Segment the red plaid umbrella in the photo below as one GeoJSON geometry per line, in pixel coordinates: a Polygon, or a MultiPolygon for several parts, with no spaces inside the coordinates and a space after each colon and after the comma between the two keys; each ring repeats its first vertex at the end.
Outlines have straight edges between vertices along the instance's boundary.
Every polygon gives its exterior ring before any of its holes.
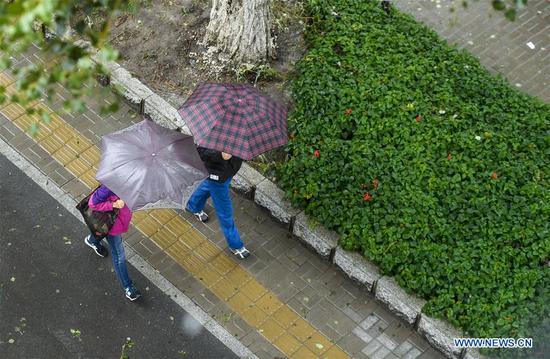
{"type": "Polygon", "coordinates": [[[284,106],[265,96],[254,87],[247,84],[226,84],[204,83],[199,85],[178,111],[189,127],[197,144],[203,147],[229,153],[248,161],[260,154],[285,144],[288,140],[287,136],[286,119],[287,110],[284,106]]]}

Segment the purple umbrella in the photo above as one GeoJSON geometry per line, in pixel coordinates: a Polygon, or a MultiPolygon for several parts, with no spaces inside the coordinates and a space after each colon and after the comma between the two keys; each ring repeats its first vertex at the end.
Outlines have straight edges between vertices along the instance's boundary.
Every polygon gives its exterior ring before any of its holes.
{"type": "Polygon", "coordinates": [[[190,196],[203,179],[207,178],[207,171],[198,154],[192,137],[160,126],[149,120],[145,120],[125,129],[102,137],[102,152],[99,167],[96,178],[120,197],[132,210],[160,208],[184,208],[190,196]]]}
{"type": "Polygon", "coordinates": [[[178,111],[189,127],[195,139],[196,143],[203,147],[226,152],[246,160],[250,160],[260,154],[287,143],[288,139],[287,134],[286,119],[287,111],[286,107],[265,96],[255,88],[247,84],[226,84],[204,83],[199,85],[178,111]]]}

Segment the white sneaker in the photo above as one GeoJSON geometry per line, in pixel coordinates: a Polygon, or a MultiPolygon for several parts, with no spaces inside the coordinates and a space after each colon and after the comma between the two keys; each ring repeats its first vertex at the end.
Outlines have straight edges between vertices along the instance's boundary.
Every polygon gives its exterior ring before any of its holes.
{"type": "Polygon", "coordinates": [[[207,214],[203,211],[197,212],[192,212],[187,209],[187,211],[191,212],[199,221],[205,223],[207,222],[209,218],[207,214]]]}
{"type": "Polygon", "coordinates": [[[250,256],[250,253],[244,246],[239,249],[230,249],[232,253],[240,259],[244,259],[250,256]]]}

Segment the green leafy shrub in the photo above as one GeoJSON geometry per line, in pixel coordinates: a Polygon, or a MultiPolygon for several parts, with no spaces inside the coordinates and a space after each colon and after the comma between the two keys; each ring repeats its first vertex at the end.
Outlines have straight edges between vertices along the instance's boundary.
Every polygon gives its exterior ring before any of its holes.
{"type": "Polygon", "coordinates": [[[343,248],[358,251],[377,264],[386,275],[393,275],[403,287],[427,300],[424,310],[427,314],[445,318],[471,335],[479,337],[529,337],[532,322],[550,314],[550,240],[549,227],[550,199],[548,183],[550,131],[550,106],[511,88],[504,79],[491,76],[473,56],[448,45],[432,31],[406,15],[394,10],[391,16],[384,13],[376,1],[354,0],[310,0],[308,9],[310,17],[308,36],[309,52],[297,65],[298,75],[294,82],[293,91],[296,106],[289,120],[290,143],[287,147],[289,158],[279,169],[278,180],[292,202],[327,227],[339,232],[343,248]]]}

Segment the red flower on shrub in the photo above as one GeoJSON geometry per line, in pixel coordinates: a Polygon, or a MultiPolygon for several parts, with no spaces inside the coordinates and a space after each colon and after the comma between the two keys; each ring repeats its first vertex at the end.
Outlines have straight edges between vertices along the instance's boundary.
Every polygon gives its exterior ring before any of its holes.
{"type": "Polygon", "coordinates": [[[346,109],[344,113],[345,113],[345,115],[349,116],[354,111],[350,108],[346,109]]]}
{"type": "Polygon", "coordinates": [[[451,160],[452,158],[452,157],[451,153],[448,153],[447,160],[451,160]]]}
{"type": "Polygon", "coordinates": [[[491,175],[491,177],[493,180],[497,180],[498,179],[498,175],[496,171],[493,171],[491,175]]]}
{"type": "Polygon", "coordinates": [[[419,114],[415,117],[416,121],[417,122],[421,122],[421,121],[423,118],[423,116],[419,114]]]}
{"type": "Polygon", "coordinates": [[[378,178],[374,178],[372,182],[373,188],[376,189],[378,188],[379,182],[377,179],[378,178]]]}
{"type": "Polygon", "coordinates": [[[373,198],[368,192],[363,195],[363,199],[364,201],[368,201],[368,202],[372,201],[373,198]]]}
{"type": "Polygon", "coordinates": [[[320,158],[320,151],[319,150],[315,150],[314,153],[314,157],[318,158],[319,156],[320,158]]]}

